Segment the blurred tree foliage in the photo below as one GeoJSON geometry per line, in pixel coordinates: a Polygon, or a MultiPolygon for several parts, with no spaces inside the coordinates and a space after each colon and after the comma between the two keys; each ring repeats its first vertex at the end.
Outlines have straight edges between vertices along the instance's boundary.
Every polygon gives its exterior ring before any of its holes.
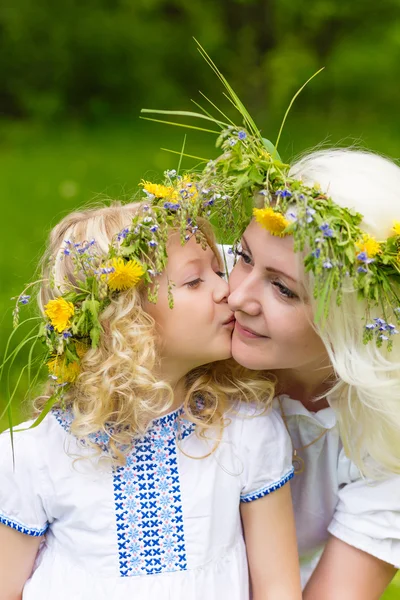
{"type": "Polygon", "coordinates": [[[174,107],[190,94],[196,95],[198,89],[212,96],[216,83],[198,55],[191,36],[199,40],[253,110],[259,113],[285,105],[295,89],[321,66],[327,66],[327,72],[315,80],[302,102],[321,111],[340,110],[350,114],[378,109],[397,112],[400,71],[400,0],[354,0],[347,2],[335,0],[128,0],[19,0],[0,4],[0,71],[1,77],[0,110],[3,115],[51,121],[67,117],[101,120],[110,116],[136,114],[140,106],[174,107]]]}

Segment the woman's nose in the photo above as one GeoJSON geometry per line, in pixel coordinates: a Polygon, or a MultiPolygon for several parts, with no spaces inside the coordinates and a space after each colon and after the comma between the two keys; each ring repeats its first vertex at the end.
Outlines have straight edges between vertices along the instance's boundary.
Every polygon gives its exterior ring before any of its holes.
{"type": "Polygon", "coordinates": [[[230,293],[228,297],[228,305],[233,312],[241,311],[253,316],[259,315],[260,307],[260,303],[256,293],[256,283],[253,273],[241,278],[233,269],[229,282],[230,289],[230,293]]]}

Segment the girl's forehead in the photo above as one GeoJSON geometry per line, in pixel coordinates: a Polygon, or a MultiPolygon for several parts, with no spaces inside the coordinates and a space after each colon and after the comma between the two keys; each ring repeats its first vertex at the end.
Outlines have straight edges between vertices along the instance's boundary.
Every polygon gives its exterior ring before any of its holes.
{"type": "Polygon", "coordinates": [[[196,241],[195,237],[193,236],[183,244],[182,244],[179,232],[172,234],[168,243],[168,263],[169,267],[173,267],[182,265],[193,262],[210,262],[214,260],[220,260],[219,256],[217,257],[212,249],[208,245],[204,247],[196,241]]]}

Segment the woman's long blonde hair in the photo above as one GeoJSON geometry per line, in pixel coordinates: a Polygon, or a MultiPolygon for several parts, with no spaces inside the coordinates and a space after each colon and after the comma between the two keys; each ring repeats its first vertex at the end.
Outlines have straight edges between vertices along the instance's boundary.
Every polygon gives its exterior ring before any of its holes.
{"type": "MultiPolygon", "coordinates": [[[[358,297],[357,292],[350,284],[344,292],[341,307],[336,306],[336,300],[332,297],[328,317],[322,326],[315,327],[324,343],[339,382],[332,391],[332,405],[337,414],[342,438],[346,452],[364,474],[378,477],[387,472],[400,474],[400,339],[400,335],[395,337],[392,351],[388,352],[384,347],[378,349],[374,342],[363,344],[363,328],[365,324],[366,307],[364,301],[358,297]]],[[[333,149],[311,153],[294,164],[290,174],[310,185],[319,184],[324,192],[328,193],[338,205],[359,211],[363,215],[362,230],[380,240],[385,240],[390,235],[393,222],[400,219],[400,168],[392,162],[378,155],[358,150],[333,149]]],[[[381,317],[381,307],[377,307],[375,313],[371,312],[371,318],[381,317]]],[[[312,290],[312,276],[306,278],[306,285],[312,290]]],[[[316,308],[310,292],[310,299],[316,308]]]]}
{"type": "MultiPolygon", "coordinates": [[[[81,358],[81,373],[65,394],[62,408],[70,410],[73,416],[71,432],[88,446],[95,447],[89,436],[100,431],[110,435],[110,454],[117,463],[124,464],[124,448],[131,447],[133,439],[143,435],[151,421],[168,411],[173,401],[173,390],[167,382],[158,380],[155,374],[158,363],[155,322],[143,308],[146,290],[143,286],[118,293],[100,316],[102,331],[98,347],[90,350],[81,358]]],[[[227,413],[239,401],[262,401],[265,407],[272,401],[274,387],[272,380],[245,369],[232,361],[223,361],[202,366],[187,374],[184,407],[185,417],[197,424],[202,432],[211,427],[223,427],[227,413]]],[[[68,256],[61,256],[65,239],[81,242],[96,239],[97,248],[106,255],[113,237],[129,225],[138,207],[137,203],[122,204],[116,202],[108,206],[102,205],[75,212],[67,216],[51,231],[48,247],[42,262],[43,280],[55,279],[56,287],[43,283],[39,293],[39,305],[42,312],[46,303],[65,291],[65,286],[77,284],[77,277],[73,270],[74,266],[68,256]]],[[[219,258],[211,225],[202,219],[198,225],[210,246],[219,258]]],[[[45,393],[35,401],[35,411],[41,411],[49,395],[45,393]]]]}

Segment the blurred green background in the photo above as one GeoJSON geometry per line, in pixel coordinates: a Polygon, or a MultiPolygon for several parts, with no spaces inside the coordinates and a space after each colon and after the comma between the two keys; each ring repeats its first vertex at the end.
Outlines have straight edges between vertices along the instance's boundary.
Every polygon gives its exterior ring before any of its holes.
{"type": "MultiPolygon", "coordinates": [[[[159,148],[181,149],[184,130],[139,120],[140,107],[194,110],[191,98],[205,105],[199,89],[235,118],[217,79],[198,54],[192,35],[197,38],[210,54],[255,117],[265,136],[274,141],[286,107],[296,90],[322,65],[326,69],[304,90],[291,111],[279,150],[286,161],[317,145],[358,145],[398,159],[400,152],[400,121],[398,113],[400,94],[400,0],[354,0],[350,2],[331,0],[88,0],[84,3],[73,0],[19,0],[0,4],[0,194],[2,205],[0,263],[0,349],[3,353],[11,328],[12,296],[19,294],[32,278],[51,226],[73,209],[94,199],[110,198],[129,199],[136,193],[141,178],[160,179],[164,169],[176,167],[176,158],[159,148]]],[[[188,132],[186,152],[210,158],[215,155],[213,135],[188,132]]],[[[21,407],[24,379],[14,401],[14,417],[20,420],[28,411],[21,407]]],[[[10,374],[11,384],[16,381],[27,355],[16,359],[10,374]]],[[[0,384],[0,415],[4,406],[8,386],[0,384]]],[[[384,598],[400,598],[400,588],[393,585],[384,598]]],[[[6,425],[5,417],[0,422],[0,429],[6,425]]],[[[183,166],[194,166],[188,160],[183,166]]]]}

